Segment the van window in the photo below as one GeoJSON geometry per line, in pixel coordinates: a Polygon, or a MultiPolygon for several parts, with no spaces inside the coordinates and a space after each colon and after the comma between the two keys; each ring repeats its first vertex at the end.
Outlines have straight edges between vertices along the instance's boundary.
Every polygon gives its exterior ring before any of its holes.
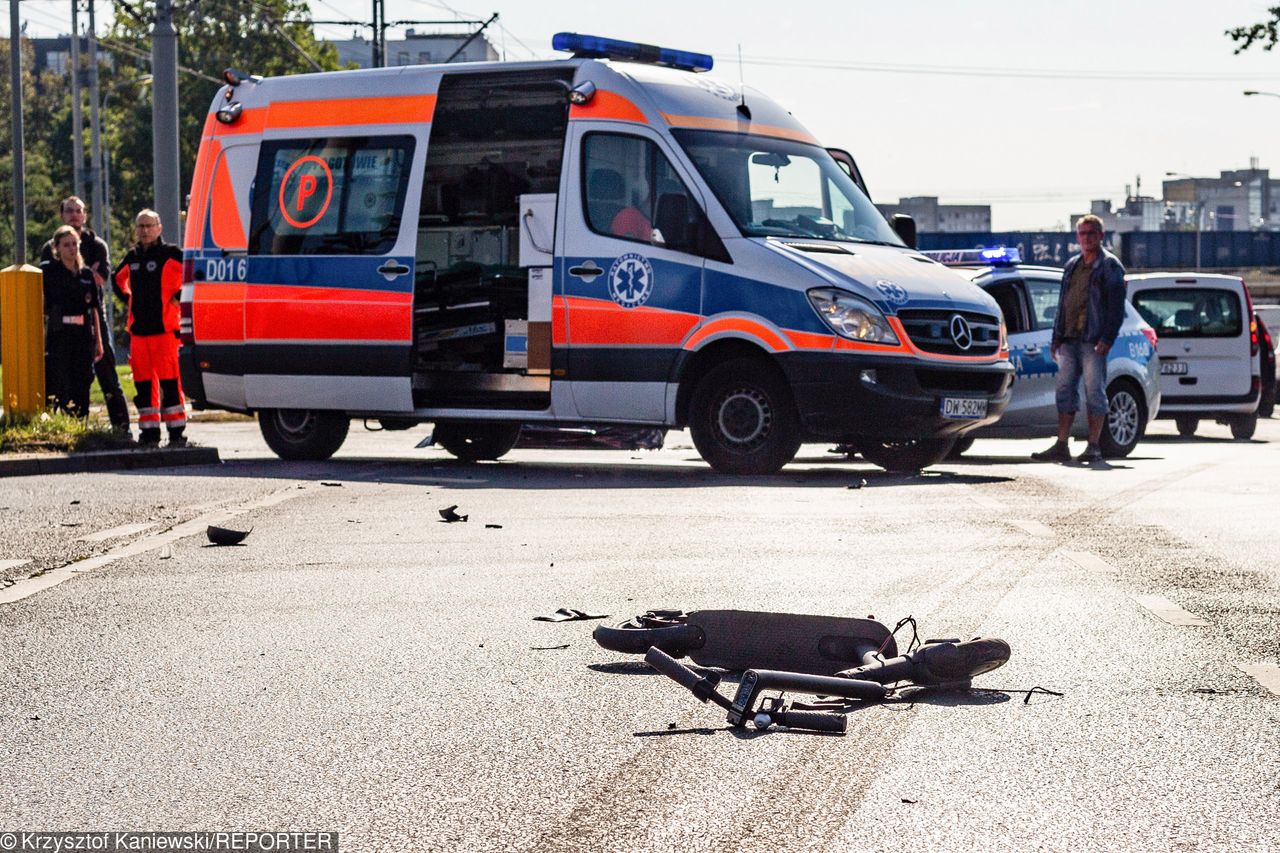
{"type": "Polygon", "coordinates": [[[744,235],[871,242],[897,246],[904,245],[874,205],[825,149],[809,144],[747,134],[679,129],[671,131],[744,235]]]}
{"type": "Polygon", "coordinates": [[[327,254],[385,254],[394,246],[398,235],[414,146],[413,137],[406,136],[362,137],[269,141],[262,143],[254,188],[249,253],[262,255],[327,254]]]}
{"type": "Polygon", "coordinates": [[[635,136],[596,132],[585,136],[582,173],[584,208],[589,228],[599,234],[727,260],[728,256],[716,238],[710,246],[711,228],[701,208],[667,158],[652,141],[635,136]]]}
{"type": "Polygon", "coordinates": [[[1141,289],[1133,294],[1131,301],[1141,315],[1156,331],[1160,338],[1232,338],[1242,336],[1244,329],[1239,295],[1231,291],[1215,288],[1141,289]]]}

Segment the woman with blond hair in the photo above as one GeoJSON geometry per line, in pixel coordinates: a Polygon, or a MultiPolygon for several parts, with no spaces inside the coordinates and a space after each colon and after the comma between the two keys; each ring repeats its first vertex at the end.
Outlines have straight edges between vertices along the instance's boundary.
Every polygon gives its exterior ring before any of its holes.
{"type": "Polygon", "coordinates": [[[79,232],[69,224],[56,229],[52,240],[55,258],[43,267],[43,285],[45,312],[47,317],[46,354],[46,391],[53,407],[80,418],[87,418],[94,363],[103,357],[102,331],[98,319],[99,292],[91,269],[85,265],[79,250],[79,232]]]}

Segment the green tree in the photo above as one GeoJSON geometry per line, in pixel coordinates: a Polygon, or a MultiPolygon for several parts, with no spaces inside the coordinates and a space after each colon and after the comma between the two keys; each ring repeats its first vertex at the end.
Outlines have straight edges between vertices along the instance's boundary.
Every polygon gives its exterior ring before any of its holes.
{"type": "MultiPolygon", "coordinates": [[[[180,150],[181,187],[189,187],[208,109],[222,84],[221,74],[229,66],[266,77],[339,69],[336,47],[315,38],[309,8],[305,0],[189,0],[175,11],[174,24],[178,34],[180,150]]],[[[103,72],[101,87],[112,92],[103,120],[104,143],[110,156],[113,252],[123,251],[131,236],[131,218],[138,209],[154,206],[152,162],[150,90],[144,76],[149,73],[150,27],[155,3],[117,3],[114,26],[103,40],[103,49],[115,57],[114,68],[103,72]]],[[[181,240],[179,224],[165,223],[168,240],[181,240]]]]}
{"type": "Polygon", "coordinates": [[[34,263],[40,249],[61,222],[57,212],[58,202],[68,193],[63,191],[71,182],[69,81],[64,77],[47,71],[38,78],[34,72],[34,54],[30,42],[22,41],[22,86],[25,189],[27,213],[26,230],[26,250],[23,258],[15,258],[14,244],[16,215],[13,187],[14,159],[11,128],[13,105],[10,89],[10,47],[8,39],[0,39],[0,70],[4,94],[0,101],[0,201],[0,251],[5,255],[0,264],[6,266],[17,260],[34,263]]]}
{"type": "Polygon", "coordinates": [[[1270,51],[1275,47],[1280,37],[1280,6],[1273,6],[1268,9],[1269,20],[1234,28],[1224,32],[1236,45],[1234,53],[1238,54],[1252,47],[1256,44],[1261,46],[1263,50],[1270,51]]]}

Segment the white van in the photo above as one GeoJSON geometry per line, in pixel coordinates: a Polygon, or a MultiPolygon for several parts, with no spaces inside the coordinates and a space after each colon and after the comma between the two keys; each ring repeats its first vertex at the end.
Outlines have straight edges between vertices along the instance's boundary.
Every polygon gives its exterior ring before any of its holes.
{"type": "Polygon", "coordinates": [[[1212,419],[1230,426],[1234,438],[1247,440],[1255,433],[1261,386],[1259,344],[1251,297],[1244,281],[1240,277],[1218,274],[1161,272],[1127,276],[1129,299],[1140,314],[1156,330],[1163,397],[1158,417],[1175,419],[1180,436],[1194,435],[1200,419],[1212,419]]]}
{"type": "Polygon", "coordinates": [[[689,428],[701,456],[720,472],[768,473],[787,463],[804,441],[854,443],[868,460],[891,469],[917,469],[945,457],[956,437],[998,419],[1006,406],[1013,372],[999,307],[983,290],[917,252],[886,222],[852,177],[787,110],[765,96],[698,73],[712,64],[708,56],[595,37],[560,33],[553,44],[575,55],[560,61],[398,67],[264,79],[230,71],[210,110],[195,168],[185,241],[183,381],[196,405],[257,412],[265,440],[282,458],[323,459],[340,447],[352,418],[377,420],[390,429],[433,421],[437,443],[463,459],[496,459],[515,445],[522,425],[689,428]]]}

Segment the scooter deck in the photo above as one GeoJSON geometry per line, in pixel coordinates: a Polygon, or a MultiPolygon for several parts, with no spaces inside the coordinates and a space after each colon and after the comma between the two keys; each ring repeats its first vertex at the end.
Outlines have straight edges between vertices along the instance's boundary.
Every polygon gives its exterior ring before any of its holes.
{"type": "Polygon", "coordinates": [[[732,670],[769,669],[827,675],[864,664],[862,654],[869,649],[881,649],[886,658],[898,655],[896,644],[887,626],[873,619],[737,610],[704,610],[687,613],[654,610],[619,627],[599,626],[593,635],[602,648],[641,655],[652,645],[677,658],[687,654],[698,665],[719,667],[732,670]]]}

